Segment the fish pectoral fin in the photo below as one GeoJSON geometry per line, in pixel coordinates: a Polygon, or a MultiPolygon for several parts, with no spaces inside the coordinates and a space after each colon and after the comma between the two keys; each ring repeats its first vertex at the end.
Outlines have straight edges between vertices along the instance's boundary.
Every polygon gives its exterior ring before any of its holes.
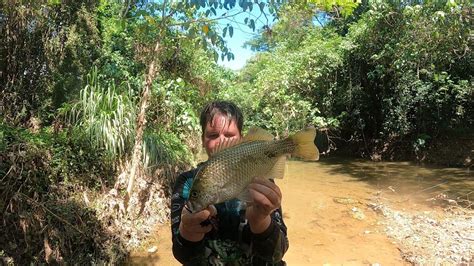
{"type": "Polygon", "coordinates": [[[283,179],[285,171],[286,165],[286,155],[284,155],[279,157],[278,157],[277,161],[273,167],[268,173],[267,175],[263,176],[263,178],[270,179],[283,179]]]}
{"type": "Polygon", "coordinates": [[[248,132],[246,136],[243,138],[243,142],[258,141],[256,140],[272,141],[274,138],[274,136],[265,130],[261,128],[257,127],[252,127],[248,132]]]}
{"type": "Polygon", "coordinates": [[[240,201],[247,203],[247,205],[251,203],[252,201],[253,203],[253,200],[250,194],[250,192],[247,188],[243,190],[237,197],[240,201]]]}

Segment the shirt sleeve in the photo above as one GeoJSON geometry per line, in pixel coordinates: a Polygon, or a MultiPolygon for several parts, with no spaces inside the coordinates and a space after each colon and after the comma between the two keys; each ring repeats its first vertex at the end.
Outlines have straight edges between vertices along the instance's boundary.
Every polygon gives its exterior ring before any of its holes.
{"type": "Polygon", "coordinates": [[[172,251],[175,258],[180,262],[185,265],[189,265],[198,264],[199,261],[202,261],[204,253],[205,246],[204,245],[204,241],[193,242],[185,239],[180,235],[179,230],[179,225],[181,221],[181,213],[185,203],[185,199],[183,196],[183,191],[185,182],[187,178],[192,178],[192,174],[189,172],[185,172],[187,173],[181,174],[177,179],[173,191],[171,199],[171,218],[172,244],[172,251]]]}
{"type": "MultiPolygon", "coordinates": [[[[271,215],[272,220],[270,226],[263,232],[259,234],[255,234],[251,233],[251,248],[252,256],[257,257],[261,260],[272,264],[276,264],[282,261],[282,259],[287,250],[289,246],[289,242],[287,236],[287,228],[283,221],[281,208],[275,210],[271,215]]],[[[250,230],[250,226],[247,226],[247,230],[251,231],[250,230]]]]}

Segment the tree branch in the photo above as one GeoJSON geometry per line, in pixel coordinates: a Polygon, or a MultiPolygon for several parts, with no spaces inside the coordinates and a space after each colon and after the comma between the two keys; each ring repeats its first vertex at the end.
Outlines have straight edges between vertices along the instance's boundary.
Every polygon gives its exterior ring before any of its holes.
{"type": "Polygon", "coordinates": [[[233,17],[242,13],[244,13],[244,11],[240,11],[236,13],[224,16],[218,17],[219,18],[206,19],[197,19],[185,22],[176,23],[172,24],[169,25],[171,26],[178,26],[183,25],[188,23],[205,22],[210,22],[231,17],[233,17]]]}

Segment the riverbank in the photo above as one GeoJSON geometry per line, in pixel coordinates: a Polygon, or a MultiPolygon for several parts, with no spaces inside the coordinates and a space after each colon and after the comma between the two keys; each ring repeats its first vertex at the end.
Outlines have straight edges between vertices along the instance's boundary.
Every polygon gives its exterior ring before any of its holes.
{"type": "MultiPolygon", "coordinates": [[[[394,138],[386,141],[378,140],[345,142],[340,140],[335,140],[332,146],[333,150],[328,153],[328,157],[353,157],[357,156],[374,161],[408,161],[422,165],[441,167],[457,167],[471,169],[474,165],[474,133],[469,133],[459,134],[451,132],[447,132],[433,139],[411,140],[409,137],[405,139],[394,138]]],[[[328,148],[326,142],[323,150],[328,148]]]]}

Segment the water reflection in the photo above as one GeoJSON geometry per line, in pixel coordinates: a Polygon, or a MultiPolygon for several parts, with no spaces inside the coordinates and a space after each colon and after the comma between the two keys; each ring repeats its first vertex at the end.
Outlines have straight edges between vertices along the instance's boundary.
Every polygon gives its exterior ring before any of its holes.
{"type": "Polygon", "coordinates": [[[385,191],[390,191],[401,196],[408,196],[420,200],[424,200],[444,193],[448,198],[455,199],[473,199],[474,195],[474,175],[469,169],[457,168],[447,168],[422,166],[407,162],[376,162],[345,158],[323,158],[318,164],[325,168],[329,179],[331,175],[345,175],[354,179],[349,182],[365,182],[378,189],[385,191]]]}

